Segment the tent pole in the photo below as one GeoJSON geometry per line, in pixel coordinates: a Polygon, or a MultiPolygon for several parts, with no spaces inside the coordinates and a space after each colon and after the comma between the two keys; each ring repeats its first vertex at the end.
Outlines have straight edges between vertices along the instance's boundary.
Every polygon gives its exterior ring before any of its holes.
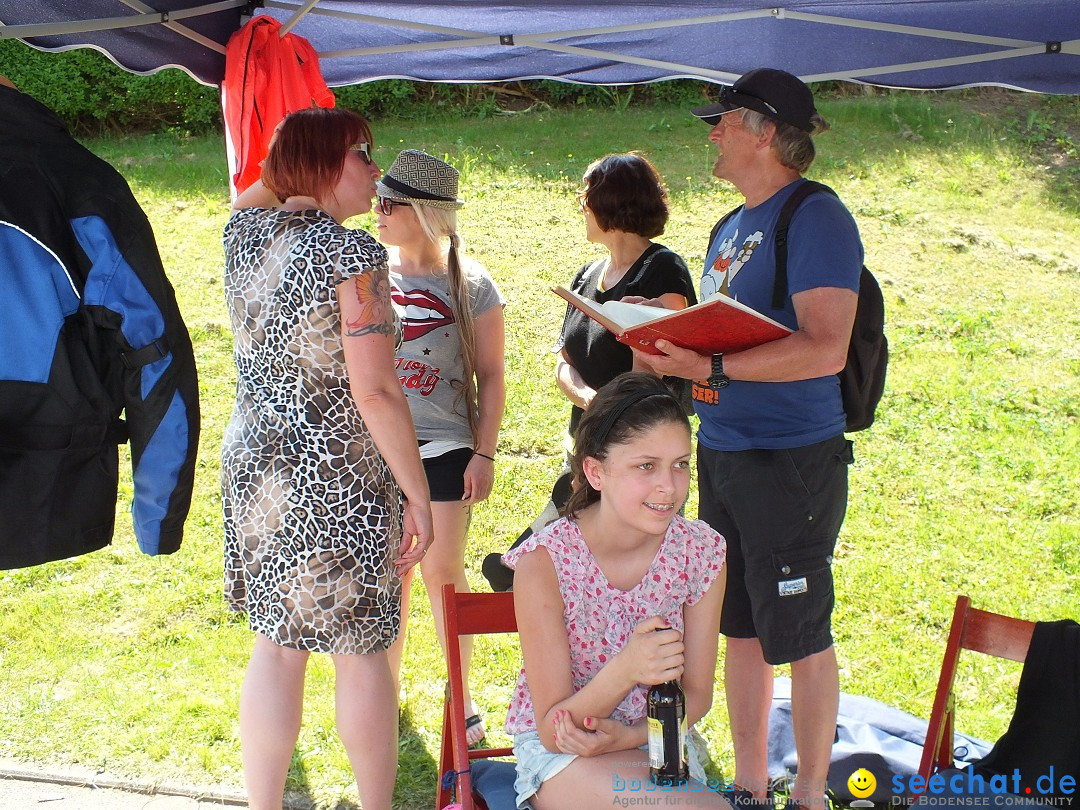
{"type": "Polygon", "coordinates": [[[184,19],[247,6],[250,0],[221,0],[203,6],[166,12],[152,11],[148,13],[125,17],[116,17],[93,20],[80,20],[58,23],[7,25],[0,24],[0,39],[26,39],[49,36],[88,33],[96,31],[111,30],[148,25],[154,25],[179,19],[184,19]]]}
{"type": "MultiPolygon", "coordinates": [[[[223,55],[225,51],[225,47],[219,43],[186,26],[172,22],[164,22],[163,25],[176,33],[223,55]]],[[[119,0],[125,5],[137,11],[145,13],[157,13],[155,9],[137,0],[119,0]]]]}
{"type": "Polygon", "coordinates": [[[947,40],[1005,47],[1024,47],[1037,44],[1029,40],[970,34],[960,31],[943,30],[854,19],[829,15],[823,15],[787,10],[784,13],[784,18],[841,26],[943,39],[947,40]]]}
{"type": "MultiPolygon", "coordinates": [[[[761,18],[775,16],[769,9],[662,20],[654,20],[649,22],[559,31],[527,35],[535,39],[559,39],[613,33],[641,31],[761,18]]],[[[489,40],[498,41],[498,35],[457,28],[377,16],[357,12],[320,8],[311,12],[316,15],[327,16],[397,28],[468,37],[464,44],[491,44],[489,40]]],[[[286,10],[294,9],[296,5],[278,0],[264,0],[265,7],[286,10]]]]}
{"type": "Polygon", "coordinates": [[[959,66],[1041,54],[1046,52],[1046,45],[1041,43],[1029,47],[990,52],[965,56],[908,63],[856,68],[844,71],[809,75],[802,77],[804,81],[809,82],[836,80],[849,80],[854,81],[879,75],[959,66]]]}
{"type": "MultiPolygon", "coordinates": [[[[303,10],[304,15],[309,11],[316,15],[328,16],[404,29],[471,37],[478,36],[477,32],[463,29],[422,23],[418,23],[370,15],[357,12],[307,8],[303,10]]],[[[295,9],[296,5],[278,0],[264,0],[264,7],[286,10],[295,9]]],[[[308,0],[309,6],[313,7],[316,4],[308,0]]],[[[296,15],[289,23],[291,26],[296,15]]]]}
{"type": "Polygon", "coordinates": [[[297,10],[289,20],[279,28],[279,37],[284,37],[310,10],[317,4],[318,0],[307,0],[303,6],[297,10]]]}

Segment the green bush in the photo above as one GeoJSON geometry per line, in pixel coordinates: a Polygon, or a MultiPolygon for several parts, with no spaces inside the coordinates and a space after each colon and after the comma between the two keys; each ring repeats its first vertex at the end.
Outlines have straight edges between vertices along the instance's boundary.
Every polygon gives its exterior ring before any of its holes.
{"type": "Polygon", "coordinates": [[[407,112],[416,103],[417,87],[413,82],[402,80],[385,80],[342,87],[333,88],[337,105],[358,111],[368,117],[372,117],[378,113],[400,115],[407,112]]]}
{"type": "MultiPolygon", "coordinates": [[[[92,48],[53,53],[38,51],[14,39],[0,41],[0,74],[6,75],[23,90],[54,110],[75,132],[92,135],[123,131],[171,131],[194,134],[221,130],[218,90],[200,85],[180,69],[168,69],[146,76],[129,73],[92,48]]],[[[575,106],[624,109],[630,106],[658,102],[690,105],[703,102],[711,85],[695,80],[664,81],[643,85],[606,87],[545,80],[482,84],[452,84],[398,80],[368,82],[334,89],[338,105],[359,111],[369,118],[412,118],[423,121],[451,110],[470,117],[481,117],[543,105],[558,107],[575,106]]]]}
{"type": "Polygon", "coordinates": [[[168,69],[146,76],[132,74],[118,67],[100,52],[92,49],[79,49],[56,53],[38,51],[18,41],[0,40],[0,73],[9,77],[20,89],[36,98],[55,112],[72,129],[83,134],[100,134],[110,131],[152,131],[173,130],[190,133],[202,133],[220,128],[220,111],[217,90],[199,84],[183,71],[168,69]]]}

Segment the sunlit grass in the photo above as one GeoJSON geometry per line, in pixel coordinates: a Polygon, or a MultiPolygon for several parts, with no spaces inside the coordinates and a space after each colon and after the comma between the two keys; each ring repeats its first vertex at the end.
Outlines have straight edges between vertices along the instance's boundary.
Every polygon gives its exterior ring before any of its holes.
{"type": "MultiPolygon", "coordinates": [[[[1080,193],[1059,181],[1075,168],[1062,145],[1063,162],[1048,162],[1038,144],[1061,139],[1055,103],[1007,93],[992,100],[935,93],[825,100],[822,107],[834,130],[818,139],[820,157],[811,174],[839,190],[860,223],[870,265],[883,285],[893,357],[886,396],[873,429],[857,436],[849,513],[837,552],[835,629],[845,689],[927,716],[955,594],[968,592],[977,606],[1030,618],[1077,617],[1080,535],[1078,522],[1080,325],[1080,193]]],[[[232,406],[231,336],[222,296],[220,232],[229,210],[221,139],[155,136],[94,142],[91,147],[122,169],[149,215],[196,346],[204,420],[195,499],[183,548],[171,557],[147,559],[137,552],[129,525],[130,482],[122,483],[115,545],[83,558],[0,575],[0,756],[52,764],[77,763],[146,779],[240,786],[237,697],[252,640],[244,619],[226,610],[221,595],[219,441],[232,406]]],[[[663,241],[700,269],[710,225],[738,200],[732,189],[708,178],[713,156],[702,125],[680,108],[630,108],[626,110],[546,111],[478,120],[376,121],[377,159],[384,167],[406,145],[443,155],[463,169],[463,232],[470,253],[490,269],[506,296],[508,406],[499,448],[496,490],[474,515],[467,559],[472,585],[481,589],[480,561],[487,552],[503,550],[543,505],[560,464],[568,407],[555,390],[552,351],[564,309],[547,287],[564,282],[598,251],[586,242],[572,194],[587,163],[606,152],[640,148],[655,161],[670,185],[673,215],[663,241]]],[[[417,582],[402,690],[400,807],[431,807],[436,777],[444,672],[421,583],[417,582]]],[[[355,801],[355,788],[333,724],[332,665],[314,660],[308,678],[305,720],[290,776],[290,788],[329,806],[355,801]]],[[[996,738],[1010,713],[1000,687],[1017,682],[1017,669],[986,661],[960,679],[961,730],[996,738]]],[[[473,689],[496,740],[519,661],[509,639],[478,642],[473,689]]],[[[721,689],[704,729],[719,769],[733,766],[721,689]]]]}

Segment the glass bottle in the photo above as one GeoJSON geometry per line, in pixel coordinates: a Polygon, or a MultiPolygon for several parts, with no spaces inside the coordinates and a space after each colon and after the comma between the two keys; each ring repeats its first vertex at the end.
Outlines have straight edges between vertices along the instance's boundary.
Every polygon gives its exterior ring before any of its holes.
{"type": "Polygon", "coordinates": [[[647,697],[648,744],[650,764],[650,778],[658,787],[683,785],[688,779],[687,734],[684,693],[678,681],[672,680],[650,687],[647,697]]]}

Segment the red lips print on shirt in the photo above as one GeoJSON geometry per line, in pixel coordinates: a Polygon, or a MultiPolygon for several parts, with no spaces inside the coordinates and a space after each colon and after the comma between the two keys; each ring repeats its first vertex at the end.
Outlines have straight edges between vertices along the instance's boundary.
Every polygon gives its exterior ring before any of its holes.
{"type": "Polygon", "coordinates": [[[392,292],[392,301],[404,309],[402,318],[405,341],[417,339],[436,329],[447,326],[455,322],[451,309],[448,304],[427,290],[415,290],[407,292],[394,288],[392,292]]]}

